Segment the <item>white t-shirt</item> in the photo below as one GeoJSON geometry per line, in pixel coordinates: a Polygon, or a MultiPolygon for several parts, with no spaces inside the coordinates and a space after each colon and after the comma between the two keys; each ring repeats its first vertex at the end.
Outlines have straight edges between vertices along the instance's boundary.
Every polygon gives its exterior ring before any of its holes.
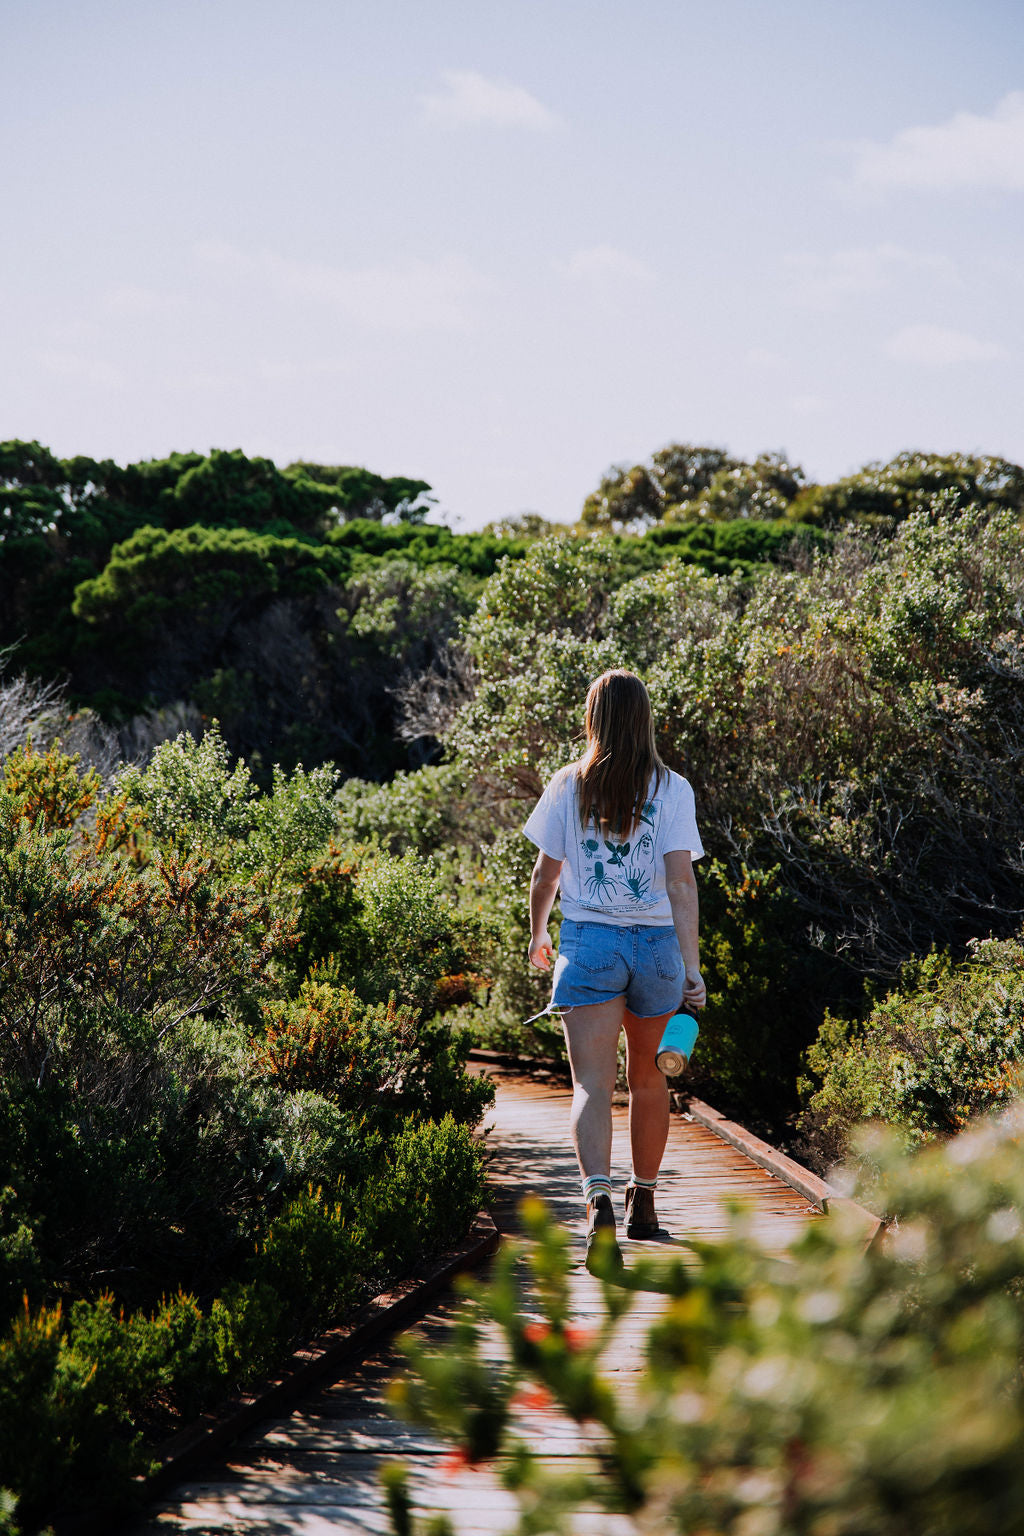
{"type": "Polygon", "coordinates": [[[673,921],[665,883],[664,854],[683,849],[697,859],[705,852],[697,829],[693,790],[686,780],[669,769],[655,794],[653,775],[638,827],[623,841],[605,838],[593,820],[584,827],[579,814],[577,768],[572,764],[554,775],[524,826],[524,834],[546,855],[563,862],[560,879],[560,902],[563,918],[579,921],[599,921],[618,926],[642,925],[665,926],[673,921]]]}

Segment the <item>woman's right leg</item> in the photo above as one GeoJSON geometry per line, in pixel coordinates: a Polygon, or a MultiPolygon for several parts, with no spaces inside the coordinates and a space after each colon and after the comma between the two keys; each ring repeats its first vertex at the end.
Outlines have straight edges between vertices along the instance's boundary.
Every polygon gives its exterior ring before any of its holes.
{"type": "Polygon", "coordinates": [[[618,1041],[625,1015],[625,998],[621,996],[602,1003],[563,1010],[563,1024],[573,1081],[573,1097],[570,1118],[570,1129],[583,1180],[597,1176],[609,1177],[610,1169],[612,1126],[611,1107],[616,1078],[618,1041]]]}

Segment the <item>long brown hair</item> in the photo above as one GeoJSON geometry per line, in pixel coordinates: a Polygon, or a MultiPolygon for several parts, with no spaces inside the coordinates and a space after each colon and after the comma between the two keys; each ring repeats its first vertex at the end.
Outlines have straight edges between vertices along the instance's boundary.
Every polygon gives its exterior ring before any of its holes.
{"type": "Polygon", "coordinates": [[[580,819],[584,826],[594,816],[603,830],[623,837],[630,835],[637,826],[648,797],[651,774],[656,774],[656,788],[667,771],[655,747],[653,718],[647,688],[635,674],[620,668],[603,673],[589,686],[585,711],[586,749],[577,766],[580,819]]]}

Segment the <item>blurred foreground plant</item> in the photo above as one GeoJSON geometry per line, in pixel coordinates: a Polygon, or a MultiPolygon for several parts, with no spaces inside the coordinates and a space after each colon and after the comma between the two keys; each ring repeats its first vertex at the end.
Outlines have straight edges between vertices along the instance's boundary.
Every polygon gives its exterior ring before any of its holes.
{"type": "MultiPolygon", "coordinates": [[[[808,1226],[785,1260],[766,1256],[750,1240],[741,1209],[733,1210],[731,1235],[716,1245],[692,1240],[674,1261],[643,1261],[625,1271],[621,1288],[603,1285],[604,1314],[585,1332],[571,1322],[568,1242],[536,1201],[521,1208],[530,1243],[524,1250],[508,1248],[439,1356],[411,1348],[415,1371],[395,1395],[400,1412],[451,1437],[466,1467],[492,1461],[520,1501],[522,1533],[565,1532],[580,1505],[627,1515],[638,1532],[734,1533],[742,1536],[1004,1536],[1024,1530],[1024,1379],[1024,1109],[1017,1107],[999,1120],[980,1121],[953,1141],[908,1156],[890,1132],[862,1132],[861,1157],[874,1164],[875,1193],[900,1219],[886,1238],[865,1250],[862,1233],[837,1212],[808,1226]],[[637,1291],[661,1291],[666,1307],[647,1333],[645,1367],[628,1399],[601,1368],[603,1351],[637,1291]],[[543,1422],[530,1417],[541,1406],[557,1409],[580,1427],[593,1452],[567,1475],[543,1464],[543,1422]],[[497,1324],[503,1339],[503,1366],[482,1345],[484,1324],[497,1324]]],[[[409,1499],[400,1471],[390,1471],[389,1494],[396,1533],[413,1531],[409,1499]]]]}

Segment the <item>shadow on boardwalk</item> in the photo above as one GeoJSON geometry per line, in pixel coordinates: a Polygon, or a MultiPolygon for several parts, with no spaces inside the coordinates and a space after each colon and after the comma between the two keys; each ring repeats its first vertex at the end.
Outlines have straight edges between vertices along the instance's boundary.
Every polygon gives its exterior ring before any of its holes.
{"type": "MultiPolygon", "coordinates": [[[[224,1464],[174,1490],[173,1496],[132,1528],[128,1536],[171,1536],[327,1536],[331,1533],[383,1533],[389,1529],[378,1478],[381,1463],[399,1456],[409,1465],[411,1489],[421,1512],[447,1510],[460,1536],[485,1536],[514,1529],[517,1510],[491,1470],[446,1472],[445,1446],[425,1432],[393,1418],[385,1405],[388,1382],[403,1366],[403,1357],[392,1344],[285,1418],[265,1425],[235,1448],[224,1464]]],[[[541,1195],[574,1236],[573,1307],[583,1322],[600,1312],[598,1287],[584,1269],[584,1222],[577,1168],[567,1140],[568,1092],[557,1087],[502,1076],[487,1129],[492,1207],[500,1231],[515,1232],[517,1203],[528,1194],[541,1195]]],[[[767,1249],[780,1252],[818,1212],[802,1197],[700,1125],[674,1116],[658,1197],[659,1218],[673,1239],[713,1238],[725,1232],[724,1198],[749,1201],[753,1235],[767,1249]]],[[[643,1295],[624,1320],[603,1363],[625,1392],[642,1364],[640,1342],[661,1305],[658,1297],[643,1295]]],[[[526,1415],[521,1430],[556,1466],[590,1454],[586,1441],[574,1424],[543,1410],[526,1415]]],[[[413,1331],[439,1348],[461,1302],[450,1294],[436,1303],[413,1331]]],[[[576,1519],[579,1536],[627,1536],[632,1522],[583,1508],[576,1519]]],[[[616,1108],[614,1178],[620,1193],[629,1171],[625,1109],[616,1108]]],[[[651,1251],[651,1244],[624,1244],[628,1248],[651,1251]]]]}

